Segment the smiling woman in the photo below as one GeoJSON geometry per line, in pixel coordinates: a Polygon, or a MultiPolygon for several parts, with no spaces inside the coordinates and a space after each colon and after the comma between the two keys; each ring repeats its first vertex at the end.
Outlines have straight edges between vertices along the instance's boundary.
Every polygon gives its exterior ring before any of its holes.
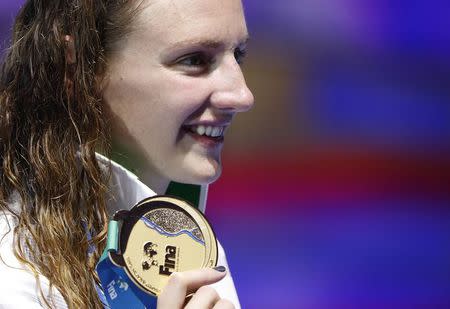
{"type": "MultiPolygon", "coordinates": [[[[145,197],[172,192],[174,186],[190,191],[189,195],[204,212],[208,184],[217,179],[221,172],[221,154],[225,132],[237,113],[249,110],[253,103],[253,95],[247,87],[240,66],[246,53],[247,32],[241,0],[143,0],[101,0],[41,1],[27,0],[16,18],[12,43],[4,62],[0,82],[0,258],[0,270],[4,279],[0,281],[0,305],[32,307],[77,308],[101,308],[103,291],[95,271],[95,265],[105,245],[108,218],[117,210],[128,209],[145,197]],[[122,166],[111,160],[117,159],[122,166]]],[[[174,274],[158,298],[158,308],[223,308],[240,307],[231,276],[224,266],[213,269],[198,269],[174,274]]],[[[219,265],[227,266],[225,254],[219,243],[219,265]]]]}
{"type": "Polygon", "coordinates": [[[253,97],[246,85],[239,64],[242,60],[248,35],[240,1],[195,1],[184,0],[175,2],[156,1],[144,9],[139,15],[136,29],[124,40],[118,44],[117,49],[110,58],[103,87],[104,99],[114,118],[113,137],[117,137],[117,142],[136,155],[141,165],[133,167],[140,178],[159,193],[164,193],[170,180],[186,183],[206,184],[215,180],[221,173],[220,155],[223,144],[223,135],[236,113],[248,110],[253,102],[253,97]]]}

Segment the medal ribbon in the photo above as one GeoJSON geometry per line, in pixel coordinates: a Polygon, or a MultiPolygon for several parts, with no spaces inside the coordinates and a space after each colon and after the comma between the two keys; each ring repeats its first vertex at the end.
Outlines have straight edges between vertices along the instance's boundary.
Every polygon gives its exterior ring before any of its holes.
{"type": "Polygon", "coordinates": [[[111,220],[108,225],[108,231],[106,247],[96,267],[96,270],[100,279],[106,301],[110,309],[121,308],[141,308],[156,309],[157,302],[157,298],[151,295],[146,293],[134,284],[122,267],[115,265],[110,258],[109,252],[117,252],[119,239],[119,221],[111,220]]]}

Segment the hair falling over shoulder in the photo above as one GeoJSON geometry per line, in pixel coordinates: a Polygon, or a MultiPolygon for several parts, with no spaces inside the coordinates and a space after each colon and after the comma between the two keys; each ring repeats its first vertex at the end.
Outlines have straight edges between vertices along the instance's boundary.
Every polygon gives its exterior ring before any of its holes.
{"type": "MultiPolygon", "coordinates": [[[[96,161],[95,150],[108,151],[107,123],[102,108],[102,94],[97,86],[106,69],[108,56],[114,46],[130,29],[137,7],[128,0],[56,0],[48,1],[28,0],[21,9],[16,19],[12,34],[12,41],[2,65],[0,85],[0,211],[12,212],[18,223],[14,229],[15,245],[15,255],[35,273],[44,275],[62,294],[70,308],[102,308],[95,286],[98,279],[95,273],[95,265],[105,244],[107,219],[105,200],[107,178],[96,161]],[[13,192],[21,197],[21,210],[9,209],[8,204],[13,192]],[[68,56],[67,36],[73,39],[75,56],[68,56]],[[85,228],[96,232],[92,239],[88,240],[85,228]],[[92,255],[87,254],[89,245],[94,245],[96,249],[92,255]]],[[[41,294],[48,307],[53,306],[41,290],[41,294]]]]}

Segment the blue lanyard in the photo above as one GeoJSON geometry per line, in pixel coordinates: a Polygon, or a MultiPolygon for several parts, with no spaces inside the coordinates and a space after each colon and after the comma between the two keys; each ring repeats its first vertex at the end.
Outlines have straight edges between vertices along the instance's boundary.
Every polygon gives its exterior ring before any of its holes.
{"type": "Polygon", "coordinates": [[[126,273],[123,268],[114,264],[110,257],[109,252],[117,251],[118,245],[118,222],[114,220],[111,220],[108,225],[107,245],[96,267],[96,268],[103,290],[100,290],[99,296],[105,308],[109,308],[113,309],[120,308],[141,308],[156,309],[157,303],[157,298],[143,291],[136,285],[133,282],[126,273]]]}
{"type": "MultiPolygon", "coordinates": [[[[107,245],[96,267],[97,272],[101,282],[101,286],[95,283],[95,287],[99,297],[105,309],[128,308],[141,308],[156,309],[157,299],[139,289],[129,278],[123,269],[113,264],[109,256],[108,252],[112,250],[117,250],[118,238],[118,221],[111,220],[108,226],[108,230],[107,245]]],[[[82,223],[89,241],[92,239],[92,234],[87,228],[85,222],[82,223]]],[[[88,255],[94,254],[95,246],[90,245],[88,249],[88,255]]]]}

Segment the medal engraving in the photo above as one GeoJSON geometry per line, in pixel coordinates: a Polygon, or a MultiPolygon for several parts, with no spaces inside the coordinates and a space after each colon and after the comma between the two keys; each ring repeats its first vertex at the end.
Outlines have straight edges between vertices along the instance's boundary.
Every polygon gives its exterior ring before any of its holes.
{"type": "Polygon", "coordinates": [[[209,224],[201,213],[184,201],[166,196],[159,196],[142,201],[131,210],[128,218],[124,220],[121,235],[121,246],[127,274],[136,285],[148,293],[157,296],[161,291],[172,273],[207,267],[215,267],[217,262],[217,242],[214,234],[209,224]]]}

